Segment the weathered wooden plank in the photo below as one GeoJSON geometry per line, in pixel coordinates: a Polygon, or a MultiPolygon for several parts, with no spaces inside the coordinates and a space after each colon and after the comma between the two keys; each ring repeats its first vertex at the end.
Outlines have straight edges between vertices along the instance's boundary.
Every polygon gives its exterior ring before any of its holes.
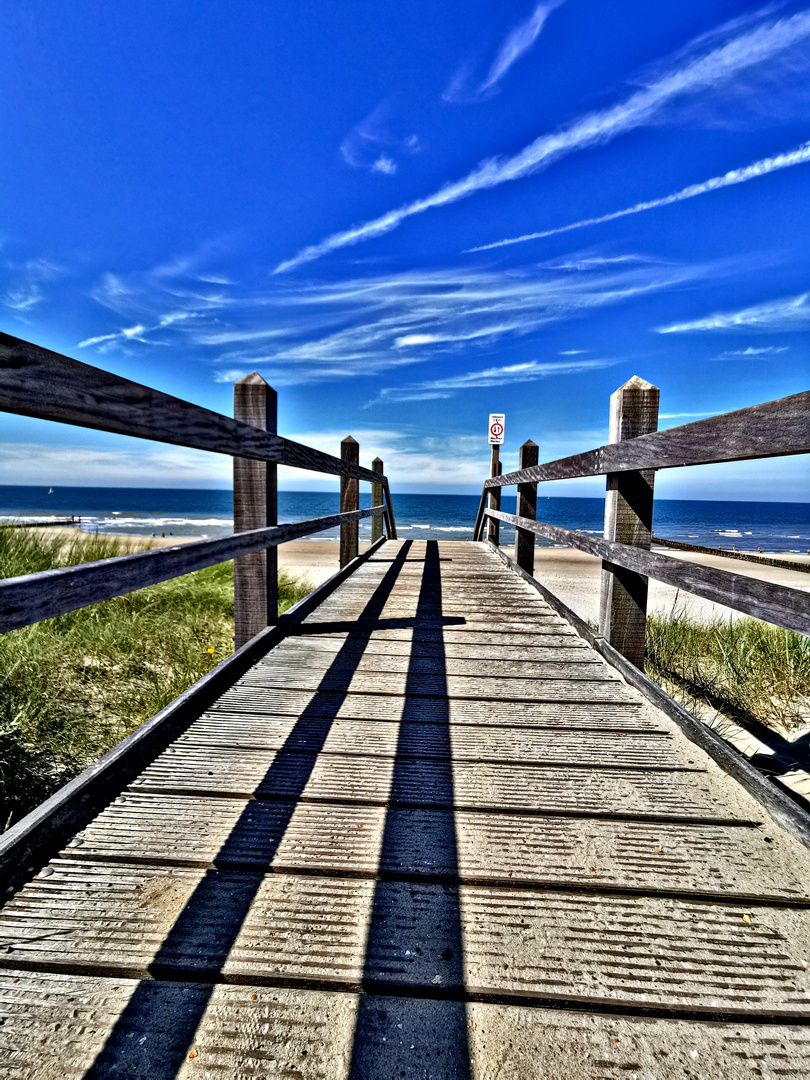
{"type": "Polygon", "coordinates": [[[566,894],[533,890],[393,881],[378,884],[365,880],[275,874],[257,875],[221,869],[214,877],[199,869],[87,864],[65,860],[51,863],[49,877],[29,883],[0,913],[0,966],[133,977],[222,975],[228,980],[310,987],[428,991],[439,984],[443,991],[475,990],[487,995],[594,1005],[617,1002],[628,1008],[679,1008],[694,1013],[810,1019],[810,929],[805,913],[785,908],[657,898],[566,894]],[[368,933],[368,921],[386,923],[386,932],[368,933]],[[193,923],[193,934],[176,932],[181,922],[193,923]]]}
{"type": "Polygon", "coordinates": [[[779,831],[746,826],[708,825],[459,812],[438,809],[388,809],[376,806],[299,803],[292,812],[286,803],[128,793],[123,795],[73,841],[61,857],[83,861],[113,858],[132,862],[203,867],[235,865],[286,872],[376,877],[380,874],[459,880],[468,884],[563,885],[806,903],[810,859],[779,831]],[[447,839],[455,832],[454,847],[447,839]]]}
{"type": "Polygon", "coordinates": [[[593,450],[485,480],[484,490],[521,483],[553,480],[628,471],[667,468],[806,453],[810,451],[810,392],[804,392],[769,402],[635,438],[620,444],[609,444],[593,450]]]}
{"type": "MultiPolygon", "coordinates": [[[[728,776],[733,777],[745,791],[750,793],[776,823],[806,846],[810,848],[810,815],[785,792],[775,785],[727,741],[672,699],[655,683],[591,630],[587,623],[571,610],[542,583],[524,576],[525,578],[551,606],[569,621],[583,639],[602,655],[663,715],[672,720],[685,735],[708,754],[728,776]]],[[[503,552],[498,551],[496,555],[518,575],[524,574],[503,552]]]]}
{"type": "MultiPolygon", "coordinates": [[[[597,556],[610,563],[651,577],[746,614],[806,635],[810,634],[810,593],[719,569],[685,562],[662,554],[608,541],[579,532],[521,518],[524,528],[597,556]]],[[[500,519],[515,524],[515,516],[499,512],[500,519]]]]}
{"type": "MultiPolygon", "coordinates": [[[[292,637],[279,647],[279,656],[290,657],[301,655],[330,657],[340,653],[343,657],[360,656],[368,657],[385,656],[436,660],[436,642],[427,640],[389,639],[380,637],[378,631],[366,635],[327,635],[313,634],[292,637]]],[[[578,661],[595,662],[584,641],[566,636],[543,635],[537,644],[505,645],[492,641],[464,646],[452,643],[443,643],[443,653],[446,660],[488,661],[510,663],[517,661],[578,661]]]]}
{"type": "Polygon", "coordinates": [[[63,975],[15,970],[0,973],[0,1049],[9,1080],[84,1080],[94,1067],[106,1075],[193,1078],[206,1074],[260,1080],[292,1075],[345,1080],[354,1064],[362,1076],[433,1075],[439,1059],[444,1076],[463,1076],[473,1080],[527,1080],[527,1062],[536,1077],[568,1076],[574,1064],[580,1080],[702,1075],[728,1078],[777,1077],[781,1080],[805,1080],[810,1073],[810,1030],[800,1025],[734,1021],[703,1023],[688,1020],[472,1002],[244,985],[203,986],[154,980],[147,985],[152,1007],[145,1006],[145,989],[132,979],[63,975]],[[141,1008],[126,1005],[141,1000],[141,1008]]]}
{"type": "MultiPolygon", "coordinates": [[[[16,629],[213,565],[339,525],[346,515],[337,515],[239,533],[220,539],[206,540],[61,568],[0,581],[0,633],[16,629]]],[[[379,507],[353,512],[352,518],[359,519],[381,512],[379,507]]]]}
{"type": "Polygon", "coordinates": [[[704,766],[703,756],[687,743],[685,747],[666,735],[552,730],[543,732],[528,728],[486,728],[431,724],[369,720],[252,716],[234,708],[230,713],[207,714],[193,723],[166,753],[196,745],[240,751],[249,748],[339,754],[354,753],[449,760],[552,764],[567,764],[574,760],[584,766],[631,767],[678,770],[704,766]]]}
{"type": "MultiPolygon", "coordinates": [[[[490,477],[501,475],[502,467],[499,458],[500,448],[498,443],[491,445],[490,477]]],[[[495,519],[489,519],[487,535],[488,540],[496,546],[499,546],[499,522],[495,519]]],[[[501,488],[493,488],[489,496],[489,508],[495,510],[501,510],[501,488]]]]}
{"type": "Polygon", "coordinates": [[[463,698],[479,700],[542,701],[599,703],[632,700],[632,694],[618,677],[612,679],[607,676],[573,680],[567,676],[538,678],[515,678],[508,680],[498,680],[488,677],[360,672],[356,673],[291,670],[274,667],[259,670],[255,669],[243,678],[243,686],[285,689],[316,690],[324,692],[385,694],[436,697],[444,699],[463,698]]]}
{"type": "MultiPolygon", "coordinates": [[[[646,641],[648,579],[644,575],[617,569],[610,563],[603,563],[600,602],[600,632],[618,651],[639,668],[643,667],[646,641]]],[[[655,471],[614,472],[607,475],[604,517],[604,540],[649,550],[652,536],[653,501],[655,471]]],[[[656,431],[658,425],[659,389],[634,376],[611,396],[609,435],[612,445],[656,431]]]]}
{"type": "Polygon", "coordinates": [[[358,562],[333,575],[285,613],[277,624],[224,660],[205,676],[100,758],[0,836],[0,875],[10,888],[31,868],[37,868],[59,848],[70,835],[85,824],[174,739],[192,720],[196,718],[249,668],[256,658],[288,634],[365,559],[372,556],[376,548],[372,546],[358,557],[358,562]]]}
{"type": "MultiPolygon", "coordinates": [[[[515,528],[515,561],[529,574],[533,574],[535,539],[534,534],[523,529],[515,528]]],[[[516,513],[521,518],[532,519],[536,517],[537,483],[522,483],[518,485],[516,513]]],[[[526,440],[519,449],[519,471],[525,472],[526,469],[536,466],[538,462],[539,447],[531,440],[526,440]]]]}
{"type": "MultiPolygon", "coordinates": [[[[339,564],[342,568],[358,556],[358,527],[357,520],[344,517],[340,527],[339,552],[339,564]]],[[[352,476],[342,475],[340,482],[340,511],[342,515],[351,513],[359,509],[359,481],[352,476]]],[[[359,445],[353,437],[348,436],[341,441],[341,460],[348,464],[359,465],[359,445]]]]}
{"type": "MultiPolygon", "coordinates": [[[[474,650],[492,647],[500,656],[502,649],[514,647],[519,649],[550,648],[561,642],[567,647],[579,640],[573,629],[565,624],[564,619],[525,630],[511,630],[498,627],[483,629],[479,626],[451,625],[443,628],[438,632],[419,626],[387,627],[358,629],[355,639],[376,643],[397,643],[406,645],[412,643],[416,647],[434,644],[439,640],[449,655],[453,648],[474,650]]],[[[301,628],[301,639],[309,641],[344,640],[348,627],[341,629],[330,629],[335,623],[311,621],[301,628]]],[[[466,650],[464,655],[471,655],[466,650]]]]}
{"type": "MultiPolygon", "coordinates": [[[[549,659],[532,661],[501,659],[496,660],[472,659],[461,660],[444,657],[387,655],[383,653],[351,655],[339,654],[329,660],[321,654],[314,654],[301,650],[294,653],[289,652],[259,665],[262,669],[271,665],[276,671],[295,677],[298,673],[354,672],[358,674],[395,674],[449,676],[464,676],[510,680],[517,678],[542,678],[596,681],[614,678],[613,672],[603,661],[587,652],[572,660],[549,659]]],[[[492,686],[493,696],[498,694],[498,687],[492,686]]]]}
{"type": "MultiPolygon", "coordinates": [[[[234,639],[237,649],[278,618],[278,589],[277,552],[273,547],[234,559],[234,639]]],[[[233,460],[233,498],[234,532],[238,533],[278,525],[277,465],[240,457],[233,460]]],[[[258,373],[254,372],[234,383],[234,418],[251,426],[275,434],[277,429],[277,394],[258,373]]]]}
{"type": "Polygon", "coordinates": [[[283,437],[253,428],[236,420],[74,360],[0,332],[0,409],[8,412],[225,454],[279,463],[316,472],[350,476],[369,481],[381,480],[378,474],[357,465],[346,464],[338,458],[283,437]]]}
{"type": "Polygon", "coordinates": [[[132,791],[207,796],[421,806],[497,812],[507,811],[592,816],[619,814],[677,821],[751,821],[751,804],[729,787],[720,788],[712,776],[685,768],[675,778],[671,770],[613,769],[550,765],[456,761],[449,769],[447,763],[428,759],[365,755],[324,755],[244,749],[237,751],[188,745],[161,756],[132,783],[132,791]]]}
{"type": "Polygon", "coordinates": [[[385,520],[387,525],[388,535],[389,539],[396,540],[397,538],[394,509],[389,484],[386,478],[383,483],[383,488],[385,500],[385,520]]]}
{"type": "Polygon", "coordinates": [[[480,725],[641,732],[662,730],[660,723],[637,700],[631,699],[611,703],[525,702],[429,698],[378,694],[341,694],[273,688],[245,687],[238,682],[220,697],[208,711],[212,715],[240,710],[246,715],[283,715],[317,717],[421,722],[451,726],[458,723],[480,725]]]}
{"type": "MultiPolygon", "coordinates": [[[[379,505],[383,504],[384,498],[383,487],[381,482],[376,482],[371,484],[371,501],[372,505],[379,505]]],[[[374,516],[371,522],[371,543],[381,538],[383,534],[383,522],[381,516],[374,516]]],[[[377,456],[372,462],[372,471],[379,474],[384,474],[384,462],[377,456]]]]}

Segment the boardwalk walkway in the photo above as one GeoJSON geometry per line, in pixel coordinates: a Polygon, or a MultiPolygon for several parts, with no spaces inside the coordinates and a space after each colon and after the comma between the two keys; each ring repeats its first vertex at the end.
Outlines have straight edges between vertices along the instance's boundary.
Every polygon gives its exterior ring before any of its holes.
{"type": "Polygon", "coordinates": [[[0,913],[0,1076],[14,1078],[222,1077],[439,1078],[610,1077],[809,1077],[810,1064],[810,852],[767,820],[762,808],[597,656],[553,610],[481,544],[388,541],[301,624],[301,630],[262,658],[0,913]]]}

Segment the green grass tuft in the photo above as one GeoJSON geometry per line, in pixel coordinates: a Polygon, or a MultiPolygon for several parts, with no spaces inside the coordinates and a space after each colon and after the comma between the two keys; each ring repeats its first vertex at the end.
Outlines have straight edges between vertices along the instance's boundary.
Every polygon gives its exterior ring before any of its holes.
{"type": "Polygon", "coordinates": [[[703,624],[688,621],[675,612],[671,618],[651,617],[647,623],[647,672],[681,703],[706,718],[727,716],[741,721],[752,720],[766,725],[783,735],[789,735],[810,723],[810,638],[749,618],[703,624]]]}
{"type": "MultiPolygon", "coordinates": [[[[215,566],[0,636],[0,832],[165,706],[233,651],[233,563],[215,566]]],[[[10,577],[109,557],[151,546],[148,541],[129,543],[102,537],[78,536],[73,542],[23,529],[0,529],[0,577],[10,577]]],[[[308,593],[312,585],[282,570],[279,575],[280,614],[308,593]]]]}

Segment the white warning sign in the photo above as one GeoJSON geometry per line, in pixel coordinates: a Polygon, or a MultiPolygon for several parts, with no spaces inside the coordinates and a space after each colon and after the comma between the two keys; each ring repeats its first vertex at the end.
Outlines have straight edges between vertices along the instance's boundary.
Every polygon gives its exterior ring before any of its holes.
{"type": "Polygon", "coordinates": [[[505,414],[490,414],[489,418],[488,441],[490,445],[501,445],[504,443],[505,421],[505,414]]]}

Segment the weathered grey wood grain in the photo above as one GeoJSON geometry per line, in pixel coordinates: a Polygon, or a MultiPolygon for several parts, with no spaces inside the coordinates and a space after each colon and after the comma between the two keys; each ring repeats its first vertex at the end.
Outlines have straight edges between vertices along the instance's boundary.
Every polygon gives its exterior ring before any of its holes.
{"type": "MultiPolygon", "coordinates": [[[[234,638],[237,649],[278,618],[278,580],[276,547],[263,550],[234,559],[234,638]]],[[[233,464],[233,494],[234,532],[238,533],[274,526],[278,523],[277,510],[277,465],[241,457],[235,457],[233,464]]],[[[242,423],[275,434],[277,426],[277,394],[258,373],[254,372],[234,383],[234,417],[242,423]]]]}
{"type": "MultiPolygon", "coordinates": [[[[0,581],[0,633],[25,626],[213,565],[303,536],[326,530],[340,524],[344,514],[250,531],[219,539],[202,541],[57,569],[0,581]]],[[[355,511],[351,516],[357,520],[383,511],[381,507],[355,511]]]]}
{"type": "Polygon", "coordinates": [[[338,719],[384,720],[391,723],[408,722],[442,725],[449,730],[455,725],[622,732],[645,734],[664,731],[660,719],[648,713],[640,699],[630,699],[608,704],[578,703],[574,709],[569,703],[482,701],[459,699],[432,699],[405,695],[401,697],[373,694],[360,695],[273,688],[264,689],[237,683],[226,691],[207,711],[212,715],[228,715],[237,709],[246,716],[263,717],[271,715],[300,716],[303,712],[309,717],[331,720],[338,719]]]}
{"type": "Polygon", "coordinates": [[[486,520],[484,516],[484,511],[487,504],[488,495],[486,486],[485,484],[480,497],[475,520],[472,539],[476,542],[480,541],[483,536],[483,531],[486,524],[486,520]]]}
{"type": "Polygon", "coordinates": [[[383,487],[385,499],[385,518],[389,539],[397,540],[397,536],[394,512],[390,489],[386,478],[383,483],[383,487]]]}
{"type": "Polygon", "coordinates": [[[440,876],[470,884],[556,884],[757,899],[806,902],[806,882],[810,875],[810,853],[800,849],[779,831],[743,825],[690,825],[656,822],[455,812],[457,843],[454,853],[442,842],[450,823],[447,809],[395,809],[357,804],[300,803],[291,816],[286,803],[158,795],[130,792],[120,797],[61,854],[63,858],[84,861],[116,858],[131,861],[203,867],[235,865],[298,872],[375,877],[378,872],[428,878],[440,876]],[[281,832],[284,838],[271,858],[267,851],[281,832]],[[381,843],[386,826],[392,838],[386,846],[381,843]]]}
{"type": "Polygon", "coordinates": [[[318,472],[351,476],[371,482],[381,478],[367,469],[344,463],[338,458],[279,436],[261,431],[220,414],[71,359],[15,337],[0,332],[0,410],[229,455],[253,458],[318,472]]]}
{"type": "Polygon", "coordinates": [[[448,763],[424,758],[396,758],[358,753],[349,755],[320,755],[245,749],[236,752],[215,747],[177,747],[148,766],[132,784],[132,791],[173,794],[319,802],[446,807],[474,811],[569,814],[593,816],[624,815],[674,821],[717,822],[751,821],[752,802],[727,789],[718,794],[717,777],[703,772],[629,768],[589,768],[585,765],[523,764],[455,761],[452,767],[452,783],[448,783],[448,763]],[[302,792],[302,771],[307,778],[302,792]]]}
{"type": "Polygon", "coordinates": [[[554,658],[531,660],[516,660],[506,656],[492,660],[480,658],[452,659],[448,657],[400,655],[377,652],[367,655],[343,651],[338,655],[313,654],[305,648],[297,651],[286,650],[278,656],[274,655],[260,667],[270,666],[285,673],[323,671],[327,666],[332,673],[342,671],[363,674],[457,675],[510,680],[514,678],[545,678],[593,681],[603,679],[611,669],[588,649],[584,656],[580,653],[575,660],[554,658]]]}
{"type": "MultiPolygon", "coordinates": [[[[614,569],[611,564],[603,563],[600,602],[600,633],[620,652],[639,668],[644,663],[648,590],[648,577],[631,571],[614,569]]],[[[649,550],[652,533],[654,470],[619,472],[607,475],[604,517],[604,539],[649,550]]],[[[659,389],[634,376],[610,397],[609,443],[615,444],[656,431],[658,423],[659,389]]]]}
{"type": "MultiPolygon", "coordinates": [[[[359,536],[357,520],[345,517],[340,526],[339,553],[339,566],[343,567],[349,564],[358,555],[358,540],[359,536]]],[[[340,482],[340,515],[347,515],[359,509],[359,481],[352,476],[342,475],[340,482]]],[[[341,441],[341,460],[350,465],[357,465],[359,461],[359,445],[353,437],[348,436],[341,441]]]]}
{"type": "MultiPolygon", "coordinates": [[[[501,475],[502,469],[499,454],[500,448],[498,444],[492,444],[491,451],[490,477],[495,477],[501,475]]],[[[487,538],[497,546],[499,542],[499,523],[497,519],[491,518],[488,522],[487,538]]],[[[489,508],[495,510],[501,510],[501,488],[495,488],[490,490],[489,501],[489,508]]]]}
{"type": "Polygon", "coordinates": [[[457,994],[473,986],[488,994],[567,1001],[582,1007],[614,1002],[635,1010],[653,1007],[742,1016],[810,1020],[810,976],[806,967],[810,937],[805,913],[791,908],[750,904],[749,923],[743,923],[740,905],[724,901],[697,903],[684,898],[596,895],[460,885],[449,904],[444,883],[390,881],[381,895],[370,880],[270,873],[258,878],[223,868],[204,907],[196,902],[193,934],[170,933],[203,884],[203,868],[118,866],[54,860],[49,879],[32,881],[0,914],[0,966],[142,977],[167,975],[210,980],[221,972],[227,981],[353,989],[361,985],[425,992],[438,985],[457,994]],[[244,919],[223,949],[223,929],[241,908],[244,919]],[[384,934],[368,934],[368,923],[390,917],[391,928],[384,934]],[[441,953],[452,940],[461,954],[455,964],[441,953]],[[98,935],[98,920],[103,914],[105,933],[98,935]]]}
{"type": "Polygon", "coordinates": [[[184,729],[243,675],[259,657],[290,633],[359,566],[376,552],[383,540],[360,555],[356,563],[339,571],[287,611],[277,623],[238,650],[91,765],[0,836],[0,878],[10,890],[54,854],[70,835],[85,825],[184,729]]]}
{"type": "Polygon", "coordinates": [[[608,541],[579,532],[498,512],[499,519],[515,525],[519,519],[521,527],[571,547],[585,551],[619,567],[625,567],[746,614],[806,635],[810,634],[810,594],[801,590],[746,577],[723,570],[683,562],[661,554],[608,541]]]}
{"type": "Polygon", "coordinates": [[[330,723],[321,718],[259,717],[236,708],[229,712],[207,713],[193,724],[173,745],[178,751],[195,745],[238,752],[263,749],[349,755],[357,753],[390,757],[515,764],[565,765],[576,759],[585,767],[633,768],[680,771],[693,769],[703,758],[691,744],[673,740],[668,734],[639,736],[607,731],[591,732],[554,729],[543,732],[532,728],[490,727],[484,735],[476,725],[455,725],[449,730],[439,725],[404,721],[398,725],[386,720],[335,720],[330,723]]]}
{"type": "MultiPolygon", "coordinates": [[[[534,564],[535,538],[533,533],[517,527],[515,531],[515,561],[529,574],[533,574],[534,564]]],[[[536,519],[537,483],[521,483],[518,487],[516,513],[519,518],[536,519]]],[[[528,439],[520,448],[519,459],[519,469],[524,472],[537,464],[539,451],[537,444],[528,439]]]]}
{"type": "Polygon", "coordinates": [[[594,634],[589,626],[542,583],[530,578],[503,552],[492,547],[497,556],[517,574],[527,580],[560,615],[565,618],[583,639],[595,649],[610,663],[652,704],[677,724],[687,737],[707,753],[726,773],[732,777],[764,807],[779,826],[810,848],[810,815],[782,790],[774,786],[746,757],[667,694],[643,672],[627,660],[601,636],[594,634]]]}
{"type": "Polygon", "coordinates": [[[538,1003],[512,1004],[370,994],[221,983],[212,987],[152,979],[148,987],[154,1006],[150,1024],[127,1005],[145,991],[136,980],[9,970],[0,972],[0,997],[5,1023],[0,1026],[0,1051],[9,1080],[89,1080],[94,1069],[107,1075],[195,1080],[203,1070],[211,1077],[268,1080],[285,1074],[322,1080],[347,1080],[354,1045],[361,1049],[363,1077],[400,1075],[405,1065],[431,1076],[438,1057],[445,1077],[462,1076],[471,1080],[513,1080],[575,1076],[577,1080],[615,1080],[620,1077],[663,1080],[700,1076],[737,1080],[806,1080],[810,1072],[810,1032],[806,1026],[742,1021],[698,1023],[692,1018],[672,1019],[539,1007],[538,1003]],[[190,1061],[186,1017],[190,1008],[203,1014],[192,1041],[197,1058],[190,1061]],[[458,1047],[459,1016],[469,1039],[458,1047]]]}
{"type": "Polygon", "coordinates": [[[621,444],[613,444],[537,466],[522,473],[518,471],[485,480],[484,490],[526,482],[546,481],[632,470],[659,469],[711,463],[810,453],[810,391],[809,391],[633,439],[621,444]]]}
{"type": "MultiPolygon", "coordinates": [[[[372,505],[379,505],[383,504],[385,496],[384,495],[382,482],[374,482],[371,486],[371,501],[372,505]]],[[[374,542],[382,537],[383,531],[383,521],[381,516],[374,516],[371,522],[371,541],[374,542]]],[[[381,475],[384,474],[384,462],[377,456],[372,462],[372,471],[381,475]]]]}

